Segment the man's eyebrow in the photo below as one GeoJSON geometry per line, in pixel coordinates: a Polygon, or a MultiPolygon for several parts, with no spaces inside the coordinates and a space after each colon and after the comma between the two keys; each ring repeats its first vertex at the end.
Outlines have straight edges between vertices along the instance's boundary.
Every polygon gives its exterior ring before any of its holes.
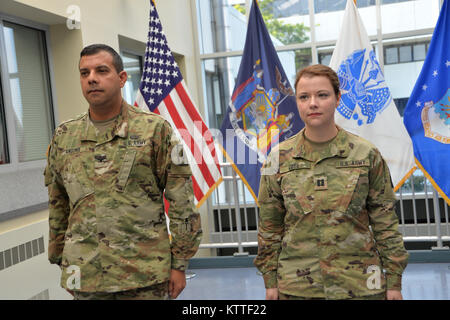
{"type": "Polygon", "coordinates": [[[99,65],[94,68],[97,69],[102,68],[106,68],[110,69],[110,67],[108,65],[104,64],[100,65],[99,65]]]}
{"type": "MultiPolygon", "coordinates": [[[[103,64],[101,65],[95,66],[94,69],[105,68],[111,69],[110,68],[108,65],[103,64]]],[[[84,70],[89,70],[89,68],[85,67],[83,68],[78,69],[81,71],[84,70]]]]}

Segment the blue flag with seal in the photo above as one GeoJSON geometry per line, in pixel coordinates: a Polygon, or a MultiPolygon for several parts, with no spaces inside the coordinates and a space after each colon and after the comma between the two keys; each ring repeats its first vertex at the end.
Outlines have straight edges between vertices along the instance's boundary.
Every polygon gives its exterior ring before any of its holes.
{"type": "Polygon", "coordinates": [[[241,178],[256,201],[258,196],[262,164],[272,148],[282,141],[298,132],[304,125],[298,113],[294,92],[286,76],[265,25],[256,0],[253,0],[249,18],[247,34],[241,63],[230,103],[221,126],[223,153],[241,178]]]}
{"type": "Polygon", "coordinates": [[[420,74],[410,97],[404,113],[404,123],[413,142],[414,155],[418,166],[439,193],[446,201],[450,205],[450,127],[450,7],[449,0],[445,0],[442,6],[440,14],[430,43],[428,52],[420,74]]]}

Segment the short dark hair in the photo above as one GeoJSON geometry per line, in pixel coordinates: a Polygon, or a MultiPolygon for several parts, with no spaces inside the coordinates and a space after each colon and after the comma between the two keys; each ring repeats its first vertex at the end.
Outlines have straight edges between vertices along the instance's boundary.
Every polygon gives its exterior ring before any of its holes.
{"type": "Polygon", "coordinates": [[[87,56],[96,54],[101,51],[105,51],[109,53],[113,58],[113,64],[118,74],[119,73],[124,69],[123,65],[123,61],[119,54],[111,47],[107,45],[103,44],[93,44],[88,46],[87,46],[81,51],[80,56],[80,61],[83,56],[87,56]]]}
{"type": "Polygon", "coordinates": [[[336,95],[339,96],[340,90],[340,84],[338,76],[335,71],[331,68],[325,65],[319,64],[314,64],[316,65],[311,65],[303,69],[299,70],[296,76],[295,85],[294,87],[296,91],[298,81],[299,83],[300,78],[305,77],[323,76],[329,79],[330,82],[336,95]]]}

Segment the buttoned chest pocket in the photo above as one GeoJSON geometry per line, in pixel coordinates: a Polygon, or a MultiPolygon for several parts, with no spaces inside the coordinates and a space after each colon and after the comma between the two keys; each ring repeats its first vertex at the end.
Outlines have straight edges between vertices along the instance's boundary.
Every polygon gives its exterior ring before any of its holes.
{"type": "Polygon", "coordinates": [[[303,162],[305,163],[300,163],[288,164],[280,167],[280,184],[284,201],[284,204],[287,211],[287,219],[294,219],[299,218],[301,219],[303,215],[309,214],[313,210],[314,202],[314,197],[312,185],[313,185],[313,175],[311,171],[311,164],[303,162]]]}
{"type": "Polygon", "coordinates": [[[150,149],[145,147],[135,147],[121,148],[116,155],[116,162],[121,164],[115,182],[115,187],[117,192],[122,194],[131,196],[138,199],[140,198],[156,200],[161,198],[159,189],[152,168],[153,168],[150,157],[150,149]]]}
{"type": "Polygon", "coordinates": [[[65,150],[62,158],[60,172],[64,186],[70,201],[72,208],[74,208],[85,198],[94,193],[94,189],[92,185],[92,182],[88,174],[89,168],[87,168],[87,163],[83,160],[84,154],[78,150],[76,152],[72,152],[65,150]]]}
{"type": "Polygon", "coordinates": [[[369,168],[368,164],[363,163],[358,165],[338,165],[330,173],[330,177],[328,180],[328,192],[327,197],[331,209],[351,215],[359,214],[365,206],[369,188],[369,177],[368,179],[369,168]]]}

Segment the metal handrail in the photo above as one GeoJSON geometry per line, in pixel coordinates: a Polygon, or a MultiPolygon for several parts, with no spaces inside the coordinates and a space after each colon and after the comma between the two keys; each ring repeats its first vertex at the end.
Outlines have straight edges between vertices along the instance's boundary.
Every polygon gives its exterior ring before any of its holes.
{"type": "MultiPolygon", "coordinates": [[[[246,254],[243,248],[257,247],[257,233],[258,209],[254,201],[248,201],[245,192],[246,188],[240,177],[232,169],[230,175],[223,175],[224,183],[213,192],[213,197],[208,198],[208,218],[213,220],[209,227],[213,229],[209,235],[209,243],[202,243],[199,248],[208,249],[236,248],[238,251],[236,255],[246,254]],[[255,226],[249,226],[249,210],[253,210],[255,226]],[[222,216],[223,212],[228,217],[228,221],[223,221],[222,216]],[[221,197],[226,196],[225,202],[221,197]],[[241,221],[243,215],[244,225],[241,221]]],[[[440,197],[434,188],[432,199],[433,203],[434,223],[431,222],[431,212],[428,204],[429,198],[427,182],[425,178],[424,192],[416,192],[414,185],[414,176],[410,181],[411,192],[404,193],[401,187],[396,195],[399,202],[400,215],[399,220],[399,229],[402,233],[404,242],[436,242],[434,249],[440,250],[449,249],[442,243],[450,240],[450,228],[448,206],[444,200],[444,211],[445,223],[441,221],[439,202],[440,197]],[[425,212],[418,210],[417,205],[418,201],[425,201],[425,212]],[[426,223],[420,223],[418,217],[419,213],[426,215],[426,223]],[[412,210],[405,212],[405,205],[408,201],[412,201],[412,210]],[[407,213],[409,218],[414,223],[407,223],[405,218],[407,213]]],[[[232,167],[230,163],[220,163],[223,172],[232,167]]]]}

